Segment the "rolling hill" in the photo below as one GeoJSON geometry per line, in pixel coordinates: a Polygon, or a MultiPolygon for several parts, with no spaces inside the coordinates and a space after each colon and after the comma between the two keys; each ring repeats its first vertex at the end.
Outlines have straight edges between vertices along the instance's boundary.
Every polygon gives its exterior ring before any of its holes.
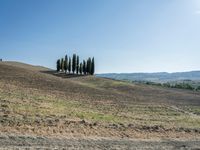
{"type": "Polygon", "coordinates": [[[198,92],[176,89],[171,89],[160,87],[150,86],[135,84],[92,76],[66,76],[63,74],[58,74],[53,71],[43,67],[35,66],[14,62],[0,62],[0,134],[10,134],[21,135],[26,134],[36,136],[82,137],[133,138],[143,139],[166,138],[195,138],[200,136],[200,93],[198,92]]]}

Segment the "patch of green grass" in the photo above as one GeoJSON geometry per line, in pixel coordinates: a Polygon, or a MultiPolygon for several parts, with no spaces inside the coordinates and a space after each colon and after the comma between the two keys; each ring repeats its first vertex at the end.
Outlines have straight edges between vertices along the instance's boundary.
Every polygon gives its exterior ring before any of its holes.
{"type": "Polygon", "coordinates": [[[101,79],[95,78],[93,79],[87,80],[83,80],[80,82],[78,82],[79,84],[94,88],[106,88],[104,87],[109,88],[113,88],[123,86],[130,86],[134,85],[128,82],[122,81],[117,81],[113,80],[101,79]]]}
{"type": "Polygon", "coordinates": [[[200,119],[195,117],[192,117],[188,115],[184,115],[186,116],[181,116],[174,119],[173,121],[176,125],[176,127],[180,127],[191,128],[200,128],[200,119]]]}
{"type": "Polygon", "coordinates": [[[183,108],[186,109],[188,111],[197,115],[200,115],[200,107],[196,106],[189,106],[191,107],[187,107],[183,108]]]}

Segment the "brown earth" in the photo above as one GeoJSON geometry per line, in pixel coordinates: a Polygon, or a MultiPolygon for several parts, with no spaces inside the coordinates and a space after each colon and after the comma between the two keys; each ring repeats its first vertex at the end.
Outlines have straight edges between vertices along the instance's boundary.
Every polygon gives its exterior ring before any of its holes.
{"type": "Polygon", "coordinates": [[[43,67],[33,66],[15,62],[0,62],[0,133],[4,135],[8,135],[12,134],[16,135],[45,136],[55,138],[59,137],[68,138],[85,138],[89,137],[104,138],[153,139],[199,139],[200,135],[200,93],[193,91],[164,88],[160,87],[135,84],[90,76],[75,76],[62,74],[58,74],[53,71],[43,67]]]}

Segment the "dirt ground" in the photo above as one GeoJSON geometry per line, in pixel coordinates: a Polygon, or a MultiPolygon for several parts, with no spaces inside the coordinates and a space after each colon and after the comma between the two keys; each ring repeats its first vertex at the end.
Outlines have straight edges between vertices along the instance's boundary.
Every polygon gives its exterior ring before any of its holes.
{"type": "Polygon", "coordinates": [[[0,136],[0,149],[20,149],[24,150],[31,149],[63,149],[70,150],[74,149],[101,150],[134,150],[196,150],[200,149],[200,141],[196,140],[143,140],[120,139],[116,139],[108,138],[110,139],[102,138],[98,138],[90,137],[79,139],[72,138],[68,139],[64,138],[49,138],[45,137],[21,136],[11,135],[7,136],[3,135],[5,136],[0,136]]]}

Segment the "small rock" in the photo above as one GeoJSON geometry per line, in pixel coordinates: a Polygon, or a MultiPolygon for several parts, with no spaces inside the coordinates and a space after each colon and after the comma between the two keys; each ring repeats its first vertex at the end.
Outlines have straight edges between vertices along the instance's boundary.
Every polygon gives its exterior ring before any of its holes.
{"type": "Polygon", "coordinates": [[[87,121],[83,120],[79,122],[82,124],[86,124],[86,122],[87,121]]]}

